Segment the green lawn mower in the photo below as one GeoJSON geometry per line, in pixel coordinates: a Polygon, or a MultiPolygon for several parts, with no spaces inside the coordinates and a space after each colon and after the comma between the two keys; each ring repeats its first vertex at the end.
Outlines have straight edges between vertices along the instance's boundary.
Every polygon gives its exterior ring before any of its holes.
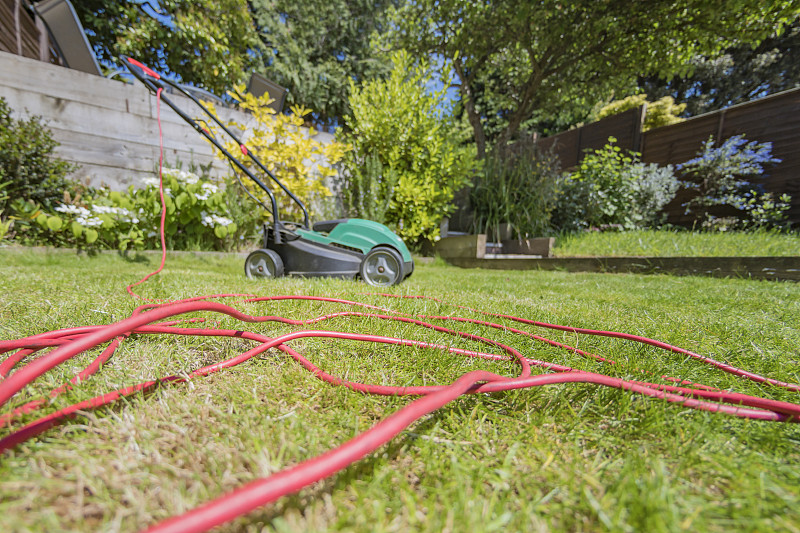
{"type": "Polygon", "coordinates": [[[382,224],[364,219],[342,219],[317,222],[311,226],[307,207],[246,148],[245,144],[194,96],[176,83],[163,77],[143,64],[129,57],[121,57],[122,61],[131,73],[228,158],[233,167],[241,171],[267,193],[271,206],[250,195],[252,199],[264,207],[271,214],[272,222],[263,226],[263,247],[250,253],[245,262],[245,275],[250,278],[274,278],[286,275],[335,277],[353,279],[359,278],[372,286],[389,286],[399,283],[413,273],[414,263],[408,248],[398,236],[382,224]],[[303,222],[281,221],[275,193],[239,159],[232,154],[197,120],[189,116],[164,94],[168,89],[185,95],[201,108],[207,116],[240,146],[243,155],[248,158],[286,194],[303,212],[303,222]]]}

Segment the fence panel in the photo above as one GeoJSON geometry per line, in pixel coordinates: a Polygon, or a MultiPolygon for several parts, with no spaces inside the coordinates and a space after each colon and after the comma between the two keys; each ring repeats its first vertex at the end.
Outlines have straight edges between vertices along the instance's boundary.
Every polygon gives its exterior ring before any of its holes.
{"type": "Polygon", "coordinates": [[[580,133],[579,129],[575,129],[547,138],[538,140],[536,144],[540,149],[546,152],[553,151],[558,156],[562,169],[574,168],[578,164],[580,155],[580,133]]]}
{"type": "MultiPolygon", "coordinates": [[[[765,178],[759,182],[766,191],[776,194],[786,193],[792,196],[789,218],[796,223],[800,221],[800,89],[795,89],[696,117],[674,125],[659,128],[643,133],[642,158],[645,162],[677,165],[694,157],[701,148],[702,143],[712,136],[719,142],[742,133],[748,141],[773,142],[773,155],[783,162],[768,170],[765,178]]],[[[689,195],[683,191],[665,209],[670,223],[684,225],[691,224],[692,218],[686,215],[682,204],[689,199],[689,195]]]]}
{"type": "Polygon", "coordinates": [[[554,150],[560,161],[562,169],[573,169],[579,164],[587,151],[601,148],[607,144],[609,137],[616,137],[617,145],[625,149],[639,151],[644,107],[639,107],[603,119],[593,123],[549,137],[537,140],[536,145],[544,151],[554,150]]]}
{"type": "Polygon", "coordinates": [[[617,139],[615,144],[622,148],[635,151],[639,151],[641,136],[643,112],[643,105],[586,125],[580,128],[580,145],[579,156],[581,160],[587,150],[600,149],[608,143],[609,136],[617,139]]]}

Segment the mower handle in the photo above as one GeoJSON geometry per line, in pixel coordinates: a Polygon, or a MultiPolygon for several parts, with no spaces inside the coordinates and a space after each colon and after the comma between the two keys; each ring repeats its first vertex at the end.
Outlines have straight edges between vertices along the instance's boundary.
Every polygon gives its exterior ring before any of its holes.
{"type": "MultiPolygon", "coordinates": [[[[160,90],[171,87],[190,99],[215,123],[240,146],[243,155],[247,156],[285,192],[301,209],[303,213],[305,227],[310,229],[310,222],[308,210],[301,200],[288,189],[246,146],[241,139],[222,123],[218,117],[214,114],[198,99],[173,81],[163,77],[137,60],[126,56],[120,56],[121,60],[128,70],[154,94],[158,94],[160,90]]],[[[275,196],[271,189],[238,159],[224,147],[220,143],[207,129],[202,127],[197,121],[188,115],[176,104],[170,99],[162,94],[160,98],[186,122],[224,154],[226,158],[258,185],[270,197],[276,242],[281,242],[279,230],[282,225],[275,196]]]]}

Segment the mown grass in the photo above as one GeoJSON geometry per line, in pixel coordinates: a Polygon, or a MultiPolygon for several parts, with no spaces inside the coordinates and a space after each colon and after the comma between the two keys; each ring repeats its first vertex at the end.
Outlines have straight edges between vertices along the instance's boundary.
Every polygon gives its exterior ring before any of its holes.
{"type": "MultiPolygon", "coordinates": [[[[221,531],[731,531],[800,530],[800,426],[757,422],[696,411],[584,384],[463,397],[424,419],[375,454],[326,480],[223,527],[221,531]]],[[[367,396],[321,383],[280,353],[270,352],[241,366],[186,385],[169,386],[84,415],[0,457],[0,530],[134,531],[212,499],[252,479],[269,474],[332,448],[408,403],[411,399],[367,396]]],[[[660,339],[774,377],[797,383],[800,339],[800,286],[792,283],[685,277],[462,270],[437,263],[419,266],[411,279],[391,292],[427,295],[462,305],[568,325],[624,331],[660,339]]],[[[120,257],[0,251],[0,339],[10,339],[67,326],[107,323],[124,318],[138,305],[123,288],[157,266],[158,255],[120,257]]],[[[143,296],[179,298],[222,292],[329,295],[386,306],[403,313],[478,315],[426,300],[390,300],[369,294],[366,285],[338,280],[283,279],[264,284],[243,279],[240,257],[177,255],[169,257],[166,270],[139,290],[143,296]]],[[[512,375],[514,365],[472,360],[430,351],[305,339],[292,345],[327,370],[350,378],[402,384],[448,383],[465,371],[482,367],[512,375]]],[[[193,368],[244,351],[249,344],[239,339],[132,337],[102,371],[47,407],[47,412],[116,387],[193,368]]],[[[578,345],[619,361],[613,369],[503,332],[462,324],[458,328],[510,343],[532,357],[639,379],[642,369],[738,391],[798,402],[797,395],[746,382],[681,358],[620,340],[581,338],[578,345]]],[[[348,318],[320,324],[316,327],[421,339],[467,347],[478,345],[406,325],[348,318]]],[[[236,304],[247,312],[306,318],[344,309],[336,304],[285,302],[268,304],[236,304]]],[[[89,356],[54,371],[3,408],[3,412],[67,380],[89,356]]],[[[274,335],[294,328],[272,324],[242,325],[228,318],[205,315],[227,327],[244,328],[274,335]]],[[[572,335],[534,331],[570,344],[577,341],[572,335]]]]}
{"type": "Polygon", "coordinates": [[[703,256],[730,257],[739,256],[800,256],[800,233],[780,233],[771,231],[716,233],[707,233],[683,231],[650,230],[623,232],[590,232],[566,235],[557,238],[554,249],[554,255],[558,257],[583,256],[646,256],[650,257],[703,256]]]}

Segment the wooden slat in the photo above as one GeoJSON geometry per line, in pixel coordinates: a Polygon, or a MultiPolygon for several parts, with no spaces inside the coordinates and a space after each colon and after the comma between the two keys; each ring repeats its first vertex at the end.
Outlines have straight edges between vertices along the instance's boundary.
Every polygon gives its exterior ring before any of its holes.
{"type": "MultiPolygon", "coordinates": [[[[156,98],[142,86],[106,79],[0,51],[0,96],[5,97],[17,116],[40,115],[60,144],[56,151],[57,156],[83,166],[73,177],[97,185],[104,183],[118,190],[132,184],[140,185],[144,177],[150,177],[158,161],[159,147],[156,98]]],[[[166,105],[161,103],[161,116],[165,162],[204,165],[213,161],[212,173],[218,176],[228,175],[231,171],[227,163],[215,159],[210,144],[166,105]]],[[[223,121],[233,119],[241,123],[251,122],[253,116],[222,107],[218,112],[223,121]]],[[[191,116],[201,116],[201,110],[187,98],[177,95],[169,96],[191,116]]],[[[317,140],[324,143],[333,137],[318,134],[317,140]]]]}
{"type": "Polygon", "coordinates": [[[617,139],[616,145],[627,150],[640,151],[639,141],[641,130],[641,115],[642,111],[641,107],[623,112],[584,126],[580,134],[580,148],[581,158],[589,150],[600,149],[608,143],[609,136],[617,139]]]}
{"type": "Polygon", "coordinates": [[[23,3],[12,0],[1,0],[0,5],[0,51],[16,54],[20,52],[19,47],[20,43],[22,56],[36,59],[40,58],[40,32],[28,11],[24,8],[23,3]],[[19,44],[17,40],[17,21],[19,21],[19,44]]]}
{"type": "Polygon", "coordinates": [[[14,21],[15,19],[12,1],[4,0],[0,2],[0,51],[17,54],[16,30],[14,21]]]}
{"type": "Polygon", "coordinates": [[[486,251],[486,234],[473,234],[460,236],[446,237],[441,239],[435,244],[434,249],[435,253],[446,259],[453,258],[483,258],[486,251]]]}

